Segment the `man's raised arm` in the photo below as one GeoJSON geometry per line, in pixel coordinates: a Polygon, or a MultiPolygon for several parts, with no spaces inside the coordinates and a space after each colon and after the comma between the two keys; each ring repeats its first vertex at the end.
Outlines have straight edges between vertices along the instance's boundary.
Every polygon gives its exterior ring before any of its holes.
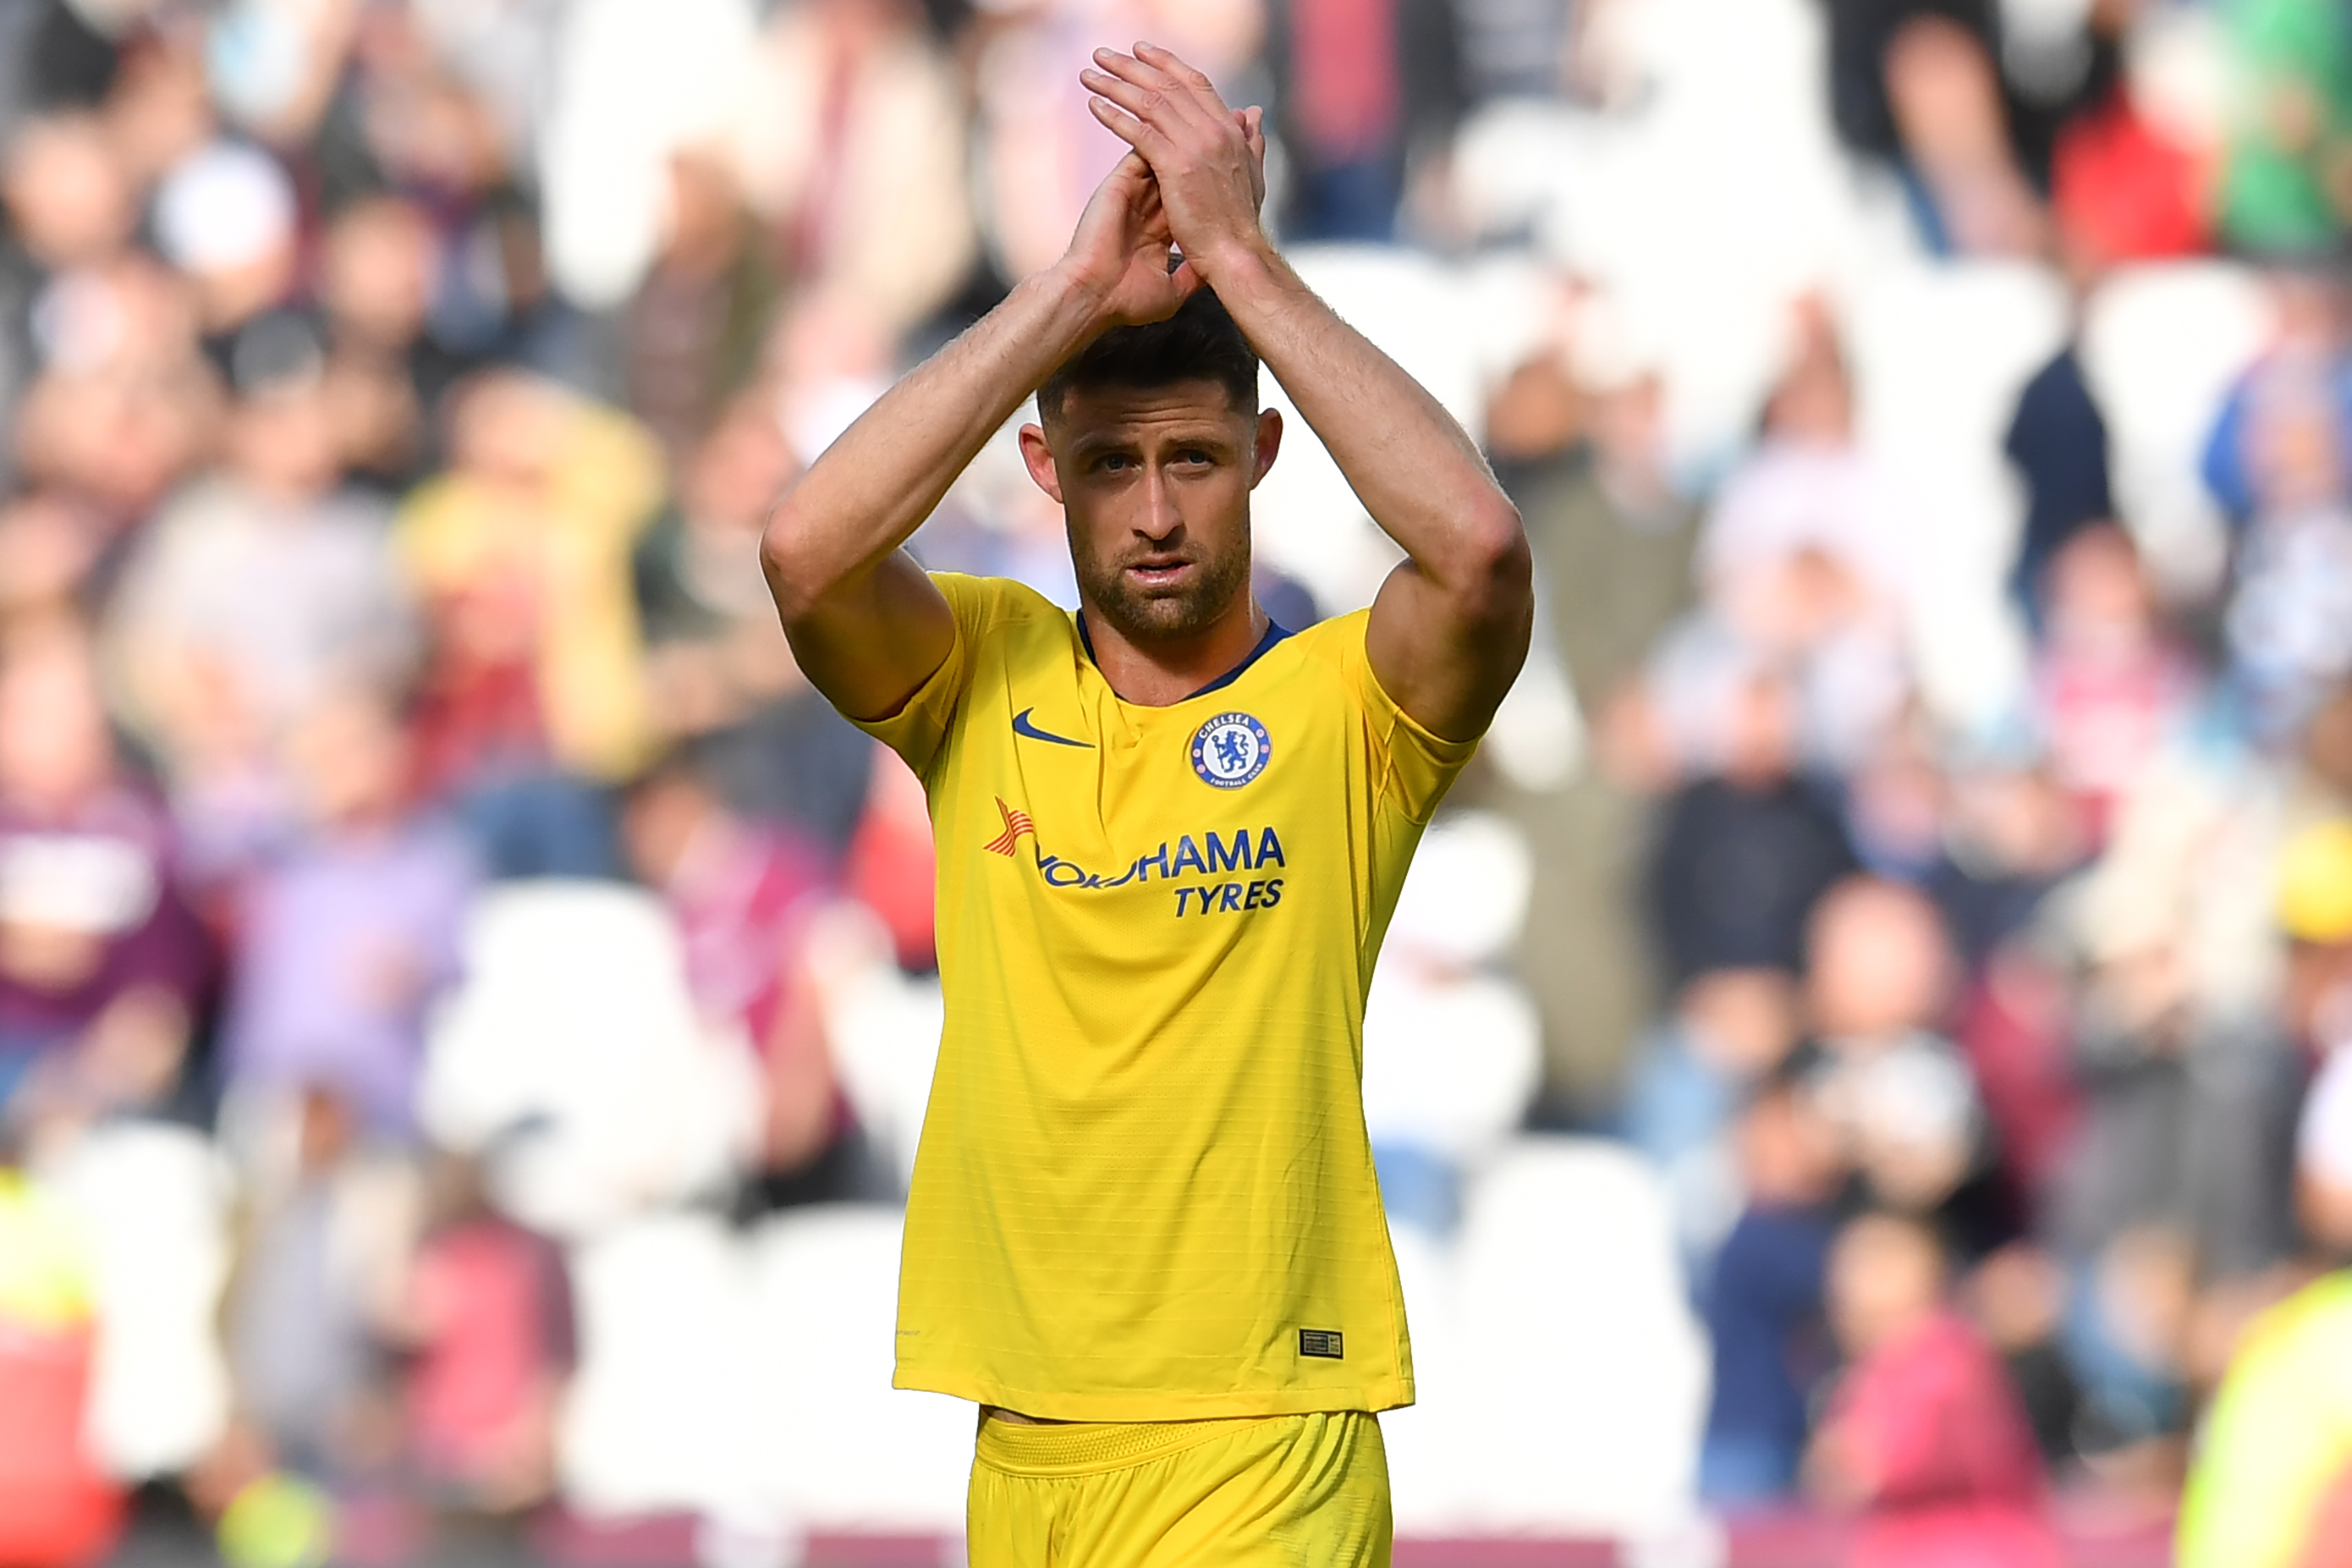
{"type": "Polygon", "coordinates": [[[1252,142],[1204,76],[1165,50],[1139,44],[1134,57],[1099,49],[1084,77],[1097,118],[1141,153],[1156,177],[1168,221],[1191,272],[1208,283],[1324,444],[1375,521],[1410,557],[1381,586],[1367,630],[1368,655],[1383,689],[1413,719],[1443,738],[1469,739],[1482,732],[1517,674],[1528,646],[1533,605],[1529,552],[1519,518],[1470,438],[1428,392],[1318,300],[1272,248],[1257,220],[1252,142]]]}
{"type": "Polygon", "coordinates": [[[948,658],[956,634],[947,601],[901,548],[994,432],[1055,366],[1107,326],[1165,319],[1198,284],[1193,276],[1168,273],[1170,233],[1156,185],[1141,158],[1130,154],[1092,197],[1064,260],[1021,284],[988,316],[895,385],[830,447],[778,500],[762,532],[761,563],[788,638],[803,669],[820,691],[852,718],[874,720],[894,715],[948,658]]]}

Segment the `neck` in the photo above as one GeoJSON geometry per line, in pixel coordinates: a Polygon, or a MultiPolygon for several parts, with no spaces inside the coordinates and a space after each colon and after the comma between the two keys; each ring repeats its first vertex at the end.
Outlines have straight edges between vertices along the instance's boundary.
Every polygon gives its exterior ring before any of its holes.
{"type": "Polygon", "coordinates": [[[1215,621],[1195,632],[1163,639],[1137,640],[1121,632],[1087,599],[1084,604],[1085,624],[1097,668],[1121,700],[1142,706],[1161,707],[1181,701],[1230,672],[1255,650],[1271,623],[1252,595],[1244,591],[1215,621]]]}

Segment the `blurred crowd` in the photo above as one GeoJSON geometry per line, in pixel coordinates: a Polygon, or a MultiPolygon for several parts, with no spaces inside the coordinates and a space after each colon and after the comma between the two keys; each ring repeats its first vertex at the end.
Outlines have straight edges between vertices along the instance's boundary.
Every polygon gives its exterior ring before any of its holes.
{"type": "MultiPolygon", "coordinates": [[[[2351,1251],[2352,858],[2352,9],[2321,0],[0,0],[0,1558],[65,1563],[114,1528],[125,1481],[168,1489],[253,1563],[308,1561],[331,1499],[398,1492],[457,1518],[517,1518],[595,1468],[564,1445],[567,1394],[599,1352],[577,1294],[583,1250],[634,1214],[688,1207],[744,1229],[811,1205],[894,1201],[920,1117],[933,858],[919,787],[798,678],[754,563],[769,500],[898,374],[1053,258],[1118,147],[1083,110],[1087,49],[1150,37],[1271,112],[1270,225],[1307,273],[1478,434],[1529,524],[1541,579],[1538,642],[1375,989],[1367,1092],[1397,1227],[1444,1239],[1493,1151],[1530,1127],[1619,1140],[1646,1162],[1710,1370],[1680,1489],[1722,1510],[1809,1504],[1860,1514],[1864,1561],[2053,1562],[2052,1483],[2168,1509],[2199,1419],[2263,1434],[2189,1481],[2186,1563],[2309,1565],[2284,1520],[2352,1503],[2342,1454],[2279,1433],[2352,1430],[2352,1307],[2309,1283],[2351,1251]]],[[[1260,594],[1285,625],[1357,608],[1393,556],[1303,449],[1260,494],[1260,594]]],[[[929,566],[1014,575],[1075,602],[1059,518],[1000,441],[914,541],[929,566]]]]}

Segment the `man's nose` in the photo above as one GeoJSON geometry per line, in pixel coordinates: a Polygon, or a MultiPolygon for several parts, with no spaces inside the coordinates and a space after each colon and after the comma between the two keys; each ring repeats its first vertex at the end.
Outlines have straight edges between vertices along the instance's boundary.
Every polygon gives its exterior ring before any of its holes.
{"type": "Polygon", "coordinates": [[[1147,471],[1142,510],[1137,523],[1139,531],[1154,542],[1163,542],[1181,526],[1181,519],[1175,505],[1172,491],[1163,473],[1155,466],[1147,471]]]}

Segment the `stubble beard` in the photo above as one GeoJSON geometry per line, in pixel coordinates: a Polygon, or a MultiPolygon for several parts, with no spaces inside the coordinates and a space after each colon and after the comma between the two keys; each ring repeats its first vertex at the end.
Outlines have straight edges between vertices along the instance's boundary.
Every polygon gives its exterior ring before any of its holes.
{"type": "Polygon", "coordinates": [[[1175,641],[1199,633],[1216,622],[1247,586],[1252,567],[1246,542],[1226,552],[1196,557],[1197,575],[1188,585],[1156,590],[1141,587],[1127,575],[1125,561],[1104,561],[1079,549],[1073,539],[1074,566],[1086,599],[1113,628],[1132,643],[1175,641]]]}

